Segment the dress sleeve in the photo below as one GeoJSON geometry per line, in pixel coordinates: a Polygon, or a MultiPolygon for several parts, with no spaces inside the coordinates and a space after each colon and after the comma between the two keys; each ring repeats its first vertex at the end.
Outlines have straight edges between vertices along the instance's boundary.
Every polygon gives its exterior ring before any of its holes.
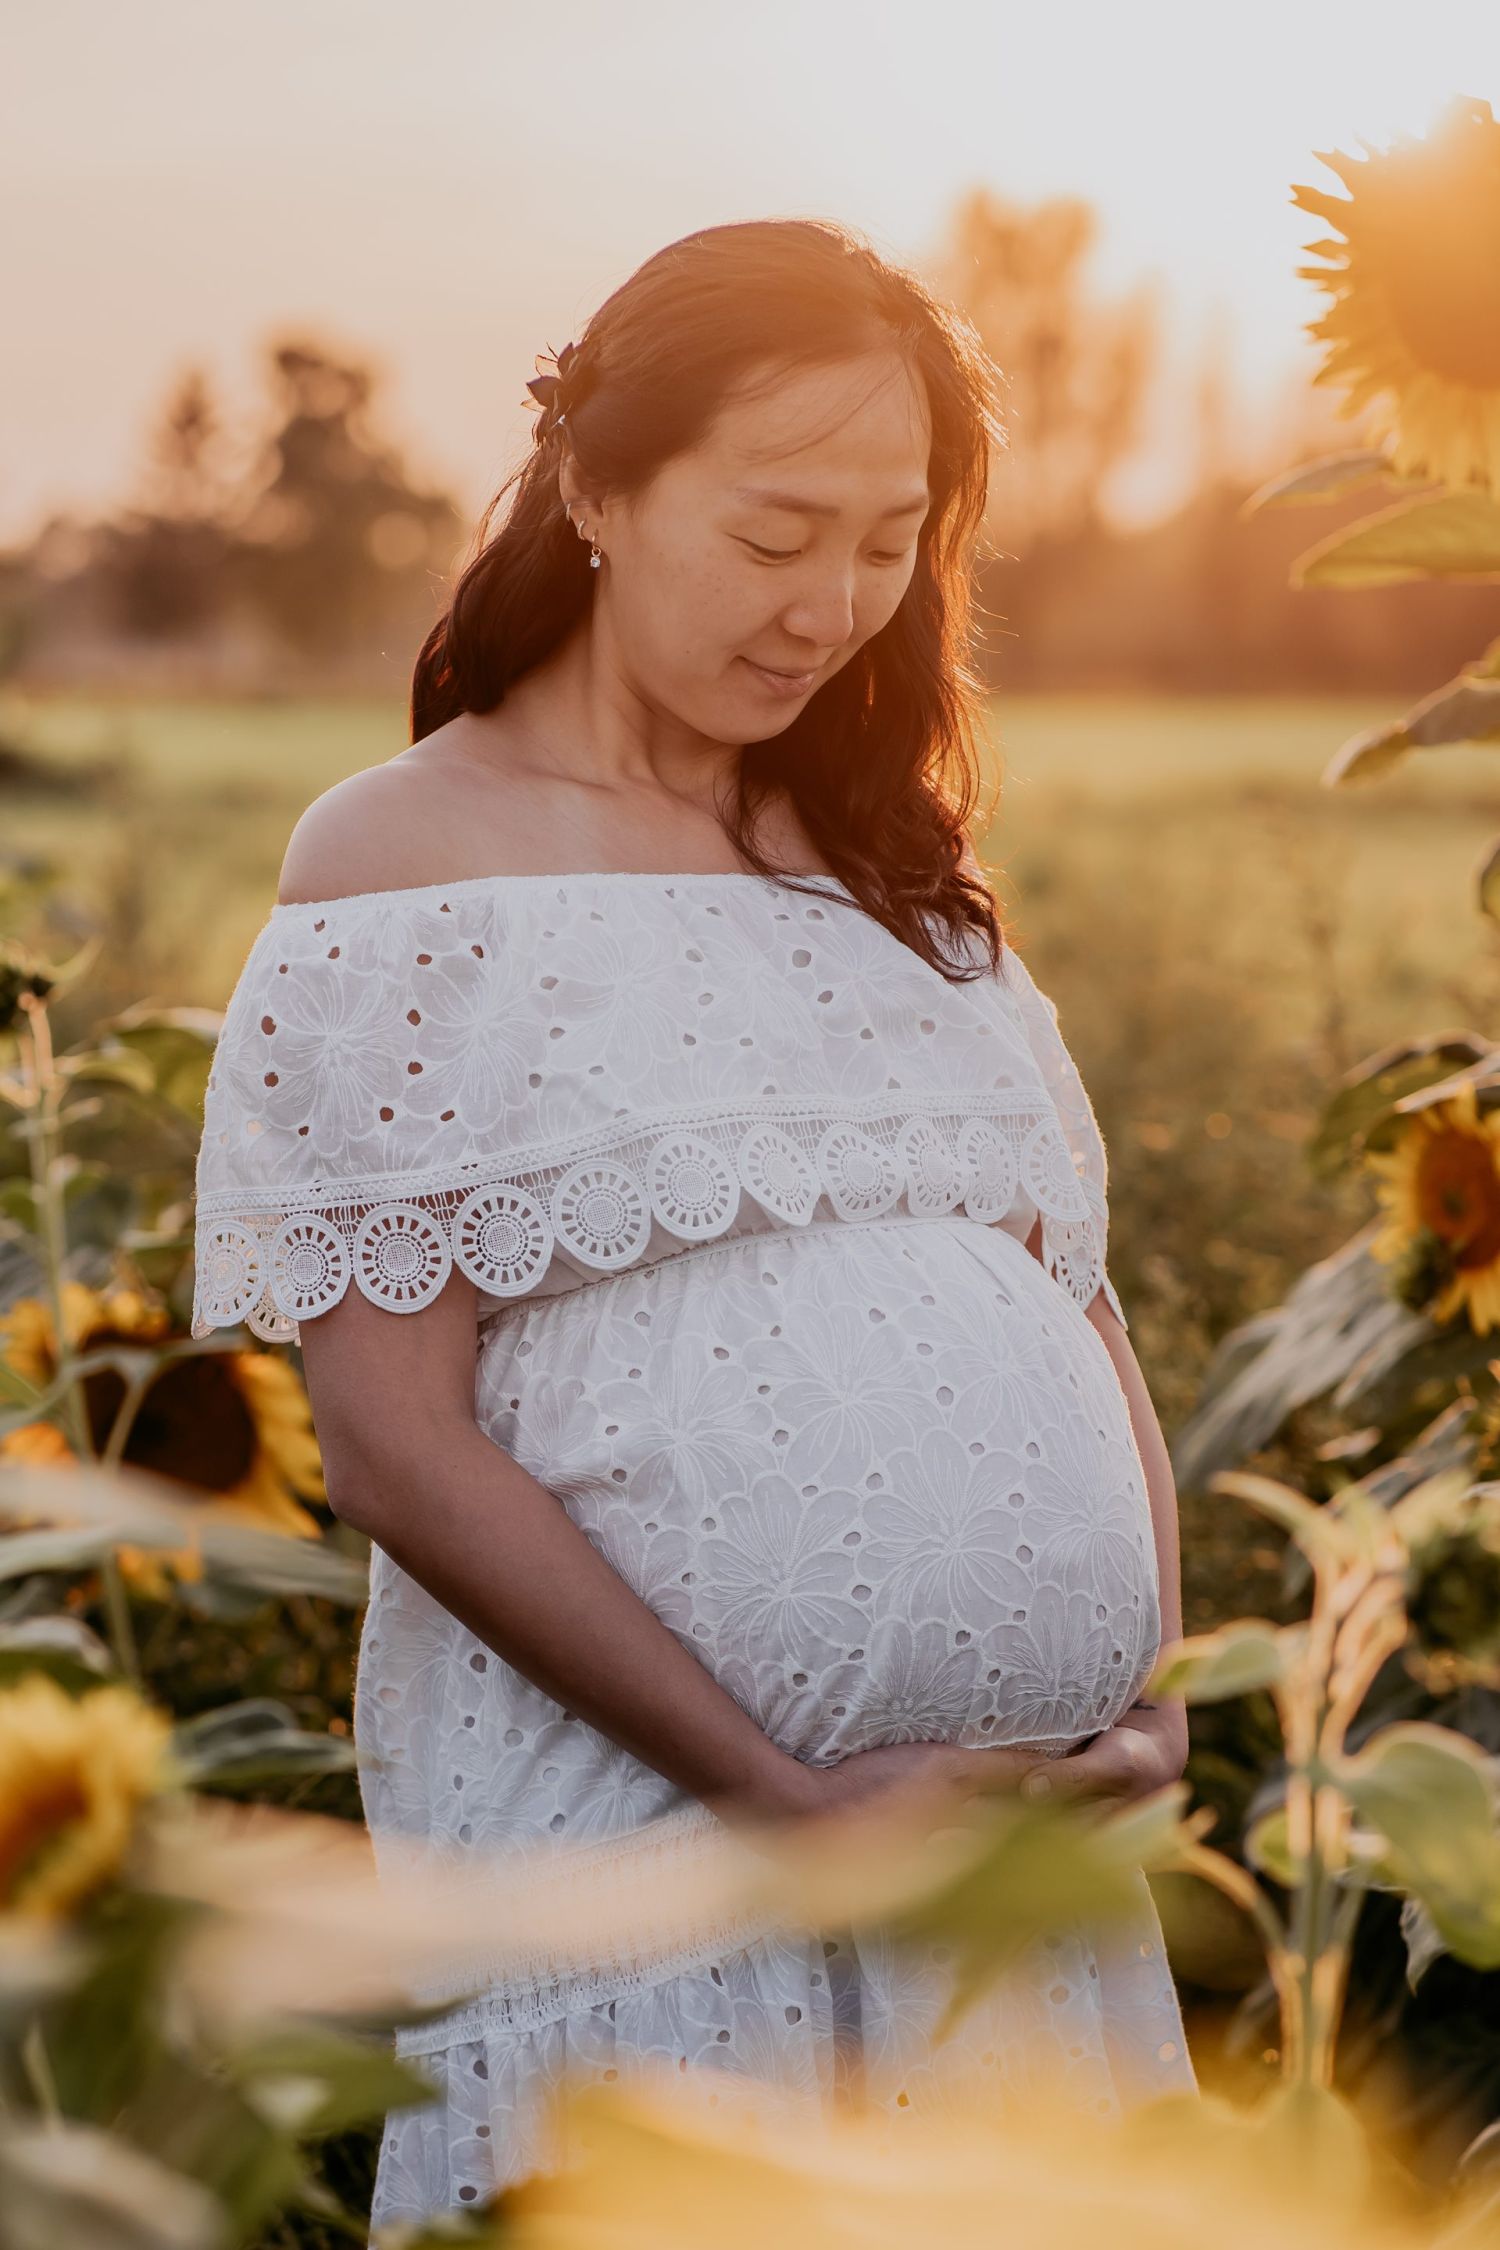
{"type": "Polygon", "coordinates": [[[352,1284],[389,1311],[414,1312],[433,1300],[452,1270],[452,1218],[465,1199],[469,1147],[460,1121],[438,1115],[452,1084],[414,1044],[435,981],[441,997],[462,994],[462,963],[478,974],[473,948],[435,916],[380,911],[354,900],[307,912],[277,909],[251,947],[222,1016],[206,1090],[195,1180],[193,1336],[240,1323],[270,1342],[300,1342],[300,1324],[337,1304],[352,1284]]]}
{"type": "Polygon", "coordinates": [[[1129,1325],[1107,1269],[1108,1201],[1108,1161],[1105,1143],[1084,1083],[1059,1028],[1057,1006],[1036,984],[1019,953],[1007,941],[1001,968],[1016,1001],[1030,1049],[1057,1115],[1088,1209],[1082,1220],[1058,1220],[1043,1212],[1043,1248],[1048,1269],[1087,1305],[1100,1288],[1124,1328],[1129,1325]]]}

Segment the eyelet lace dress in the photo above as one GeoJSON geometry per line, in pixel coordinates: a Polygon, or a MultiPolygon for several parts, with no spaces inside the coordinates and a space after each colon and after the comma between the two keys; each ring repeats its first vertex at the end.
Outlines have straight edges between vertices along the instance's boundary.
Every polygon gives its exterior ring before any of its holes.
{"type": "MultiPolygon", "coordinates": [[[[271,908],[230,997],[208,1086],[198,1168],[195,1336],[232,1323],[286,1341],[355,1288],[396,1315],[419,1312],[459,1267],[477,1289],[476,1421],[547,1488],[622,1576],[777,1743],[815,1766],[882,1743],[1028,1744],[1053,1757],[1111,1724],[1140,1693],[1160,1645],[1159,1582],[1144,1475],[1114,1363],[1085,1309],[1108,1281],[1106,1148],[1050,1003],[1012,947],[971,981],[950,981],[866,913],[839,880],[726,873],[489,877],[271,908]],[[1044,1264],[1025,1248],[1039,1215],[1044,1264]]],[[[1197,2084],[1145,1876],[1133,1919],[1048,1932],[940,2039],[946,1960],[858,1936],[710,1927],[640,1953],[470,1978],[451,2011],[395,2035],[443,2097],[387,2117],[374,2198],[375,2223],[464,2207],[549,2162],[548,2098],[563,2076],[717,2068],[814,2104],[838,2100],[852,2073],[893,2118],[977,2083],[1021,2087],[1041,2055],[1096,2113],[1197,2084]]],[[[354,1739],[377,1864],[413,1837],[458,1861],[470,1848],[620,1855],[691,1851],[714,1816],[505,1664],[375,1545],[357,1666],[354,1739]]]]}

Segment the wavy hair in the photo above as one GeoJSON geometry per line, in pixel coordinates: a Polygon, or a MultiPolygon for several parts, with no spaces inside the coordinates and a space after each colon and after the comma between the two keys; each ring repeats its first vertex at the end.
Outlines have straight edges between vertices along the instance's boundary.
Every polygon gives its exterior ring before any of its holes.
{"type": "Polygon", "coordinates": [[[546,658],[590,611],[596,577],[559,496],[560,418],[587,489],[632,497],[671,459],[700,442],[723,404],[794,367],[826,365],[883,349],[898,354],[925,393],[930,415],[929,506],[912,579],[894,616],[813,696],[781,734],[743,747],[725,829],[750,870],[803,889],[797,873],[772,864],[753,841],[757,810],[784,791],[817,849],[865,910],[953,982],[998,966],[1004,927],[968,836],[982,778],[984,683],[970,665],[975,557],[986,505],[990,447],[1007,443],[998,405],[999,373],[967,319],[847,228],[827,220],[777,219],[706,227],[658,250],[601,304],[559,366],[529,454],[487,506],[445,612],[429,633],[415,664],[409,708],[413,743],[461,713],[490,713],[513,683],[546,658]],[[978,930],[988,961],[965,971],[967,931],[978,930]],[[959,966],[942,956],[931,923],[955,942],[959,966]]]}

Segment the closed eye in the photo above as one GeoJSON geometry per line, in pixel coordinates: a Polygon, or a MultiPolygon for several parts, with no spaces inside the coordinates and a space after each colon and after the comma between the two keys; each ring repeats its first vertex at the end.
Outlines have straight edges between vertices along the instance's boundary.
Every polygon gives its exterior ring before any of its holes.
{"type": "MultiPolygon", "coordinates": [[[[800,550],[772,550],[748,540],[740,541],[758,556],[768,561],[783,562],[795,559],[800,550]]],[[[904,553],[873,555],[871,560],[883,564],[895,564],[905,560],[904,553]]]]}

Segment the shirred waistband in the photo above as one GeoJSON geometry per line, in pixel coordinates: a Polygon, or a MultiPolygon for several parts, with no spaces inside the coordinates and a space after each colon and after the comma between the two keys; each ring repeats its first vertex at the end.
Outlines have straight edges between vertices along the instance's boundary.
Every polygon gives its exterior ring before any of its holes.
{"type": "MultiPolygon", "coordinates": [[[[498,2028],[533,2029],[565,2013],[657,1984],[785,1927],[785,1917],[750,1903],[747,1870],[734,1868],[732,1834],[706,1806],[690,1804],[624,1836],[566,1850],[517,1855],[511,1869],[504,1854],[475,1852],[474,1884],[494,1888],[497,1921],[509,1914],[514,1934],[510,1944],[492,1944],[453,1959],[438,1975],[406,1982],[412,2006],[423,2007],[451,1999],[457,2004],[429,2022],[397,2028],[397,2054],[426,2053],[498,2028]],[[540,1903],[536,1932],[527,1934],[528,1908],[540,1903]],[[578,1917],[576,1939],[562,1937],[571,1911],[578,1917]],[[703,1876],[701,1897],[692,1898],[694,1870],[703,1876]],[[590,1917],[605,1927],[591,1937],[590,1917]]],[[[405,1838],[384,1833],[374,1837],[383,1872],[399,1863],[405,1838]]],[[[465,1879],[451,1868],[444,1874],[461,1894],[465,1879]]]]}
{"type": "Polygon", "coordinates": [[[535,1292],[482,1312],[477,1325],[480,1345],[494,1332],[517,1327],[546,1310],[584,1296],[597,1305],[599,1292],[686,1262],[696,1267],[704,1262],[740,1254],[750,1247],[765,1247],[773,1243],[842,1240],[855,1233],[940,1228],[950,1233],[957,1227],[965,1230],[964,1236],[1004,1234],[1024,1248],[1022,1237],[994,1221],[979,1227],[960,1212],[937,1214],[910,1214],[895,1210],[863,1219],[821,1218],[796,1228],[781,1226],[749,1229],[700,1244],[685,1244],[611,1273],[578,1276],[575,1286],[552,1292],[535,1292]]]}

